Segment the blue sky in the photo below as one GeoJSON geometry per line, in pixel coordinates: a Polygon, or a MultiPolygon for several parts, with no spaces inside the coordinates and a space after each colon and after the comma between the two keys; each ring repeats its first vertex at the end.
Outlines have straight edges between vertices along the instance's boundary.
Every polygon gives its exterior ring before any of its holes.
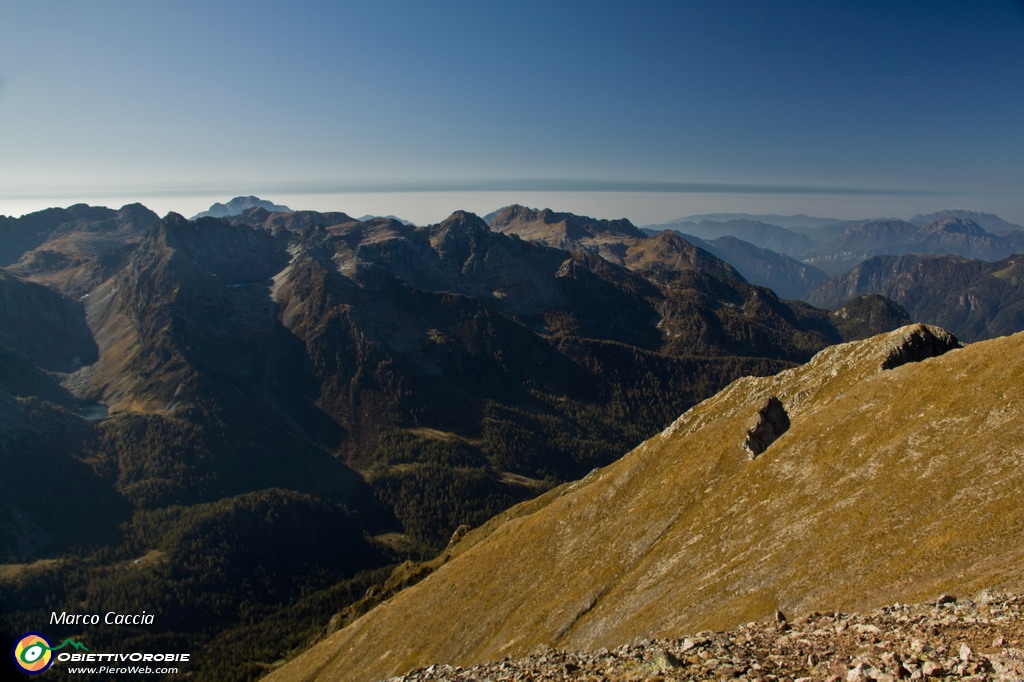
{"type": "Polygon", "coordinates": [[[239,193],[255,193],[295,207],[403,214],[423,223],[460,208],[484,211],[512,201],[647,222],[714,210],[814,212],[845,217],[866,217],[959,207],[997,212],[1024,223],[1024,4],[1018,0],[861,2],[442,2],[294,2],[158,0],[6,0],[0,7],[0,213],[12,214],[60,202],[116,203],[136,199],[187,214],[239,193]]]}

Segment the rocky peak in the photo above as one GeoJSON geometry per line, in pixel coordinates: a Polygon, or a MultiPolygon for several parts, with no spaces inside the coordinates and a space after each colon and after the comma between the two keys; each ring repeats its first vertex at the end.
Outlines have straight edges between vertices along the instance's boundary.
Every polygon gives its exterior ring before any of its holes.
{"type": "Polygon", "coordinates": [[[431,232],[437,232],[460,231],[470,233],[490,232],[488,225],[478,216],[471,212],[459,210],[454,212],[447,218],[435,226],[432,226],[431,232]]]}
{"type": "Polygon", "coordinates": [[[665,230],[649,238],[651,241],[650,253],[660,256],[678,256],[686,254],[693,254],[701,249],[687,240],[678,232],[670,230],[665,230]]]}
{"type": "Polygon", "coordinates": [[[235,197],[226,203],[215,203],[206,211],[200,212],[191,218],[195,220],[206,217],[222,218],[237,215],[248,209],[256,207],[263,208],[271,212],[287,212],[291,210],[286,206],[276,204],[251,195],[235,197]]]}
{"type": "Polygon", "coordinates": [[[538,219],[538,210],[517,204],[513,204],[502,209],[488,216],[487,222],[493,229],[497,229],[501,226],[513,223],[519,221],[526,222],[530,222],[538,219]]]}
{"type": "Polygon", "coordinates": [[[131,231],[144,231],[159,220],[159,216],[145,206],[139,203],[133,203],[122,206],[118,213],[123,222],[131,226],[131,231]]]}
{"type": "Polygon", "coordinates": [[[627,219],[608,220],[562,212],[557,212],[547,208],[538,211],[519,205],[512,205],[500,211],[490,220],[492,230],[508,233],[516,233],[525,238],[534,239],[541,239],[552,245],[567,246],[554,241],[572,242],[590,238],[615,237],[631,239],[642,239],[647,236],[627,219]]]}
{"type": "Polygon", "coordinates": [[[143,244],[133,260],[137,263],[173,257],[186,267],[197,266],[200,270],[221,278],[225,285],[257,281],[268,279],[286,265],[288,258],[283,241],[265,231],[245,225],[234,225],[222,219],[210,218],[189,221],[179,214],[172,212],[151,227],[143,244]]]}
{"type": "Polygon", "coordinates": [[[489,233],[490,229],[485,222],[473,213],[462,211],[457,211],[439,224],[427,228],[430,245],[442,259],[453,259],[460,262],[465,261],[474,249],[478,248],[489,233]]]}
{"type": "Polygon", "coordinates": [[[743,282],[744,278],[728,263],[686,240],[683,235],[673,230],[664,230],[638,244],[627,253],[626,265],[632,269],[658,275],[659,279],[673,279],[675,274],[691,271],[698,271],[722,279],[743,282]]]}

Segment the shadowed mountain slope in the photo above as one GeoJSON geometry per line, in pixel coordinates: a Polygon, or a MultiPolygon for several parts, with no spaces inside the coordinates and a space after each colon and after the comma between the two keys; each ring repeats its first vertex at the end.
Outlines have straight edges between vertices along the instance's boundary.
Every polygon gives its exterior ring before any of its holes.
{"type": "Polygon", "coordinates": [[[96,361],[97,350],[86,322],[85,315],[81,305],[44,286],[21,279],[0,268],[0,347],[24,355],[42,369],[68,371],[96,361]]]}
{"type": "Polygon", "coordinates": [[[849,299],[832,313],[832,321],[842,333],[844,339],[853,340],[864,339],[912,323],[911,316],[904,308],[892,300],[877,294],[865,294],[849,299]]]}
{"type": "Polygon", "coordinates": [[[749,283],[770,288],[783,299],[803,299],[807,292],[829,277],[819,269],[778,252],[758,247],[735,237],[725,236],[709,241],[683,234],[686,240],[704,249],[733,266],[749,283]]]}
{"type": "Polygon", "coordinates": [[[433,662],[464,664],[522,655],[546,644],[567,649],[614,647],[638,637],[656,637],[730,626],[770,616],[777,608],[790,615],[813,610],[863,610],[891,602],[923,600],[945,591],[972,593],[983,588],[1024,588],[1024,512],[1017,495],[1024,482],[1024,383],[1024,334],[957,348],[956,340],[941,330],[916,325],[863,341],[827,348],[805,365],[768,378],[744,378],[684,414],[670,427],[613,464],[503,514],[448,549],[449,561],[427,577],[268,676],[271,681],[324,679],[373,680],[433,662]]]}

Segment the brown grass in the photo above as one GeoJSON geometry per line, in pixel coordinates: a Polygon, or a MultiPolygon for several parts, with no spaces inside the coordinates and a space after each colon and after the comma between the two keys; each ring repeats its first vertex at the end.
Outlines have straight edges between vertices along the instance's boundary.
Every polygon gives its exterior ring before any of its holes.
{"type": "Polygon", "coordinates": [[[614,464],[577,483],[564,486],[509,511],[470,534],[451,551],[451,559],[426,578],[275,672],[269,679],[378,679],[429,663],[465,664],[523,655],[544,644],[567,649],[614,647],[638,637],[667,637],[711,628],[721,629],[770,616],[776,608],[790,615],[809,611],[862,610],[897,601],[920,601],[942,592],[969,593],[985,588],[1024,590],[1024,505],[1019,504],[1024,472],[1024,334],[972,345],[940,357],[887,370],[879,369],[888,352],[916,327],[825,350],[807,365],[764,379],[741,379],[614,464]],[[768,395],[779,397],[790,416],[791,428],[752,462],[739,449],[749,420],[768,395]]]}

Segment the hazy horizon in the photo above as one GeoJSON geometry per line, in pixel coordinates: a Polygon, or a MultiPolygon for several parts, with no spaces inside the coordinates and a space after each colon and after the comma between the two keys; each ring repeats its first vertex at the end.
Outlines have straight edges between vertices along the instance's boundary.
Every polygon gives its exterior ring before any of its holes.
{"type": "Polygon", "coordinates": [[[174,2],[37,3],[15,0],[0,7],[0,213],[14,215],[61,203],[135,201],[187,215],[239,194],[254,194],[301,208],[402,214],[417,222],[435,222],[455,209],[490,210],[509,200],[602,217],[628,217],[641,225],[701,212],[810,212],[838,218],[863,218],[958,208],[996,213],[1013,222],[1024,223],[1024,128],[1018,120],[1024,97],[1024,5],[1015,0],[987,0],[977,3],[795,2],[767,5],[749,0],[722,2],[579,3],[349,2],[174,2]]]}
{"type": "Polygon", "coordinates": [[[315,192],[291,191],[263,192],[240,190],[232,191],[88,192],[36,197],[0,198],[0,215],[16,217],[48,208],[65,208],[78,203],[115,208],[132,203],[140,203],[162,216],[173,212],[189,217],[238,196],[252,195],[296,210],[339,211],[356,218],[365,215],[392,215],[422,225],[437,223],[459,209],[482,215],[511,204],[517,204],[608,219],[626,218],[638,226],[668,222],[687,216],[708,213],[803,214],[840,220],[863,220],[879,218],[908,219],[916,214],[925,214],[951,209],[994,213],[1012,223],[1024,225],[1024,211],[1014,213],[1012,202],[985,201],[976,198],[959,196],[849,194],[845,195],[748,192],[669,192],[505,190],[331,192],[324,190],[315,192]]]}

